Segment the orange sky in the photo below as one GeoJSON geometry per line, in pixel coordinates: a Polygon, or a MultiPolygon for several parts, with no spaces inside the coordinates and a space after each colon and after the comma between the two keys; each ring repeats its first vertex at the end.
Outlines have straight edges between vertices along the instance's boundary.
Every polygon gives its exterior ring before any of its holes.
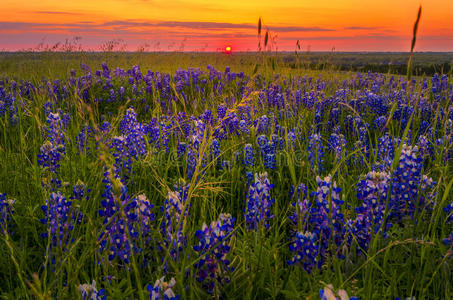
{"type": "Polygon", "coordinates": [[[40,43],[50,45],[80,36],[80,43],[85,49],[100,50],[100,45],[110,40],[121,39],[128,50],[135,50],[142,46],[149,50],[178,50],[214,51],[227,45],[232,45],[234,51],[257,50],[257,20],[261,15],[265,25],[275,35],[278,50],[294,50],[297,39],[301,41],[302,50],[328,51],[335,47],[336,51],[409,51],[412,28],[419,4],[423,6],[416,51],[453,51],[453,0],[334,0],[281,0],[277,1],[255,0],[235,0],[223,1],[201,0],[115,0],[111,1],[103,0],[3,0],[0,12],[0,50],[12,50],[34,48],[40,43]]]}

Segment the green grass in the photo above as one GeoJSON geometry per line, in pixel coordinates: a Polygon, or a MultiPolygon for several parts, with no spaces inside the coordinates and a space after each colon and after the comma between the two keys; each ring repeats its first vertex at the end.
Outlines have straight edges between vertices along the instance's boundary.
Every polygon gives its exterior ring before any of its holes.
{"type": "MultiPolygon", "coordinates": [[[[198,258],[192,248],[196,241],[195,231],[215,219],[220,212],[231,213],[236,219],[235,233],[231,240],[230,260],[235,269],[229,275],[231,283],[216,286],[215,297],[226,299],[317,299],[320,288],[330,283],[364,299],[387,299],[414,296],[418,299],[453,299],[453,266],[450,252],[440,241],[452,231],[452,225],[445,223],[446,213],[441,209],[452,201],[452,163],[442,160],[444,152],[451,150],[452,145],[435,146],[435,157],[424,166],[424,172],[436,181],[435,207],[432,214],[423,212],[404,222],[404,226],[394,226],[385,238],[376,234],[366,255],[357,255],[355,249],[345,249],[346,259],[330,256],[323,268],[308,274],[301,268],[288,265],[291,204],[288,195],[289,187],[304,182],[310,191],[316,190],[316,174],[309,165],[304,141],[312,132],[314,110],[301,110],[297,116],[284,118],[281,125],[290,128],[297,126],[301,131],[300,152],[285,150],[279,153],[277,168],[269,172],[274,188],[271,193],[276,200],[273,210],[275,216],[268,231],[246,231],[243,214],[247,186],[242,165],[233,163],[234,152],[255,141],[258,134],[252,130],[248,138],[234,137],[222,143],[221,157],[231,161],[231,169],[222,172],[212,163],[204,167],[198,162],[195,174],[204,173],[202,181],[191,180],[188,200],[191,216],[184,228],[188,236],[183,259],[169,265],[169,277],[173,276],[177,283],[174,291],[184,299],[208,299],[208,295],[194,278],[194,265],[198,258]]],[[[51,100],[44,94],[38,93],[26,99],[27,109],[19,113],[17,125],[11,126],[7,116],[0,119],[0,192],[16,200],[10,233],[0,236],[0,295],[6,299],[79,299],[78,285],[96,280],[98,286],[107,289],[108,299],[147,298],[145,286],[164,275],[161,266],[154,261],[144,265],[145,257],[159,259],[163,254],[155,247],[134,255],[128,267],[96,262],[101,259],[97,238],[103,225],[98,213],[104,187],[102,180],[105,166],[111,167],[113,159],[109,151],[91,141],[88,150],[79,153],[73,141],[84,125],[98,125],[104,116],[112,125],[111,137],[120,134],[118,126],[127,108],[134,105],[140,122],[145,123],[162,114],[155,95],[149,96],[146,103],[134,100],[110,104],[83,103],[72,91],[71,96],[63,102],[54,102],[54,106],[70,114],[71,122],[65,133],[68,142],[59,175],[63,183],[62,194],[69,196],[75,183],[80,179],[91,189],[90,200],[73,203],[85,215],[83,225],[75,226],[71,234],[74,239],[70,251],[55,254],[60,263],[53,268],[46,268],[49,257],[48,241],[40,236],[46,229],[39,221],[43,216],[41,209],[51,191],[42,187],[41,180],[47,175],[38,167],[37,156],[43,141],[41,132],[45,123],[44,103],[51,100]],[[111,283],[103,279],[112,275],[111,283]],[[146,113],[145,104],[152,108],[146,113]]],[[[257,74],[289,88],[294,77],[306,75],[326,82],[328,96],[332,96],[344,80],[353,78],[353,73],[333,69],[323,70],[294,69],[281,62],[273,66],[268,59],[263,66],[261,57],[252,55],[224,56],[216,54],[119,54],[115,53],[83,54],[44,53],[40,54],[15,54],[14,61],[7,56],[1,55],[0,77],[31,80],[37,87],[43,78],[67,80],[71,69],[79,70],[80,63],[90,64],[94,71],[104,61],[112,68],[139,65],[144,74],[147,69],[173,74],[179,68],[199,67],[204,70],[209,63],[222,71],[230,65],[233,71],[252,74],[258,63],[257,74]]],[[[159,226],[162,215],[159,210],[168,192],[180,178],[186,178],[187,168],[184,160],[175,156],[177,139],[170,139],[170,153],[149,147],[146,157],[134,162],[129,192],[134,195],[144,193],[155,206],[156,220],[151,231],[153,239],[160,240],[159,226]]],[[[358,176],[366,174],[377,157],[372,156],[362,164],[345,164],[346,156],[339,162],[327,154],[323,175],[332,174],[346,203],[352,207],[344,213],[351,218],[358,203],[356,195],[358,176]]],[[[217,105],[236,92],[237,84],[227,85],[222,95],[216,94],[210,85],[206,94],[213,94],[211,101],[202,101],[202,95],[189,88],[189,105],[178,104],[177,110],[198,116],[204,109],[216,110],[217,105]]],[[[388,129],[393,136],[408,135],[398,123],[389,118],[388,129]]],[[[258,96],[252,93],[245,101],[258,109],[260,114],[280,112],[258,108],[258,96]]],[[[213,138],[210,131],[201,146],[207,154],[213,138]]],[[[379,132],[369,132],[370,144],[376,144],[379,132]]],[[[260,172],[265,170],[262,161],[249,171],[260,172]]],[[[447,111],[451,110],[451,99],[442,103],[447,111]]],[[[414,114],[411,122],[419,126],[420,118],[414,114]]],[[[242,104],[237,100],[229,109],[233,111],[242,104]]],[[[330,111],[323,117],[323,123],[330,119],[330,111]]],[[[352,133],[346,133],[347,141],[352,140],[352,133]]],[[[99,88],[93,96],[104,95],[99,88]]],[[[125,82],[114,81],[115,88],[125,82]]],[[[415,133],[408,142],[415,143],[415,133]]],[[[442,133],[446,124],[440,124],[442,133]]],[[[251,82],[250,89],[257,89],[251,82]]]]}

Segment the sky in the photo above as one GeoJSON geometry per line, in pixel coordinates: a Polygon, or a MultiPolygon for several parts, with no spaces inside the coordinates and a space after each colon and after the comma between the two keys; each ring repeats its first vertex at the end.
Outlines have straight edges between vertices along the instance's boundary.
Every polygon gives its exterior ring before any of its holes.
{"type": "Polygon", "coordinates": [[[389,51],[409,51],[413,27],[418,8],[422,4],[422,16],[420,21],[416,51],[453,51],[453,0],[447,0],[280,0],[276,1],[266,0],[117,0],[2,0],[0,15],[0,50],[10,51],[51,47],[58,43],[61,50],[65,43],[67,48],[98,51],[113,46],[115,50],[176,51],[220,51],[230,45],[234,51],[256,51],[258,47],[257,24],[260,17],[263,21],[263,30],[269,30],[274,51],[295,51],[297,39],[303,51],[389,51]]]}

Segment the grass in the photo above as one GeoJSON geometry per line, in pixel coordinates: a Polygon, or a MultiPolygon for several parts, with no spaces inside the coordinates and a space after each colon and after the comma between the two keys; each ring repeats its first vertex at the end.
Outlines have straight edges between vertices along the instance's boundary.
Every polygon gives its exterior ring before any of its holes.
{"type": "MultiPolygon", "coordinates": [[[[452,112],[451,89],[435,101],[430,82],[427,94],[419,98],[422,89],[420,84],[414,85],[414,91],[402,89],[403,81],[398,81],[395,88],[383,85],[376,93],[387,98],[392,108],[387,116],[386,128],[392,137],[401,137],[410,144],[416,144],[422,119],[422,111],[414,109],[405,127],[393,117],[398,108],[394,91],[400,92],[409,99],[403,105],[415,107],[414,99],[431,101],[430,107],[437,105],[435,132],[428,137],[433,144],[433,155],[424,162],[423,173],[436,180],[433,212],[421,210],[412,218],[403,219],[388,231],[388,236],[374,235],[367,251],[356,252],[356,246],[344,247],[345,259],[330,255],[321,269],[315,269],[309,274],[298,266],[289,266],[292,225],[289,219],[293,209],[288,194],[291,185],[306,184],[309,191],[316,191],[316,176],[332,175],[345,201],[344,216],[354,218],[354,208],[360,205],[357,196],[358,177],[369,172],[377,159],[375,151],[364,157],[363,163],[347,163],[359,151],[352,149],[357,131],[343,131],[349,145],[339,160],[327,149],[324,159],[324,171],[315,173],[308,160],[307,144],[309,137],[315,130],[315,107],[299,108],[279,119],[279,125],[287,128],[283,135],[285,147],[278,151],[276,169],[268,170],[258,155],[256,165],[247,169],[239,162],[235,164],[235,151],[241,151],[248,142],[257,147],[258,130],[251,125],[249,135],[231,135],[221,143],[219,161],[229,161],[231,167],[220,169],[214,160],[202,161],[204,154],[209,157],[215,127],[205,132],[200,145],[200,154],[192,179],[187,178],[188,168],[184,157],[178,158],[175,151],[180,140],[177,136],[170,136],[168,150],[158,149],[148,137],[146,155],[134,161],[128,192],[132,195],[145,194],[154,207],[156,218],[149,233],[155,245],[147,248],[144,240],[140,240],[144,250],[132,256],[129,265],[123,267],[117,260],[113,263],[100,262],[105,253],[99,251],[99,231],[106,226],[99,215],[104,190],[103,175],[105,168],[113,169],[114,158],[110,149],[100,141],[99,125],[105,120],[111,123],[110,138],[121,134],[119,125],[128,107],[134,106],[139,121],[145,124],[166,114],[159,104],[162,90],[156,89],[142,97],[133,96],[127,78],[112,81],[115,91],[121,86],[126,87],[126,95],[122,100],[109,103],[93,101],[99,97],[107,98],[108,94],[99,83],[90,89],[89,102],[84,100],[72,89],[63,101],[55,100],[43,88],[15,98],[18,107],[17,124],[11,124],[9,112],[0,118],[0,191],[16,201],[10,222],[10,231],[1,235],[0,292],[4,299],[80,299],[79,285],[94,280],[107,291],[108,299],[147,298],[146,285],[165,275],[160,259],[167,256],[168,262],[166,279],[176,278],[176,286],[172,289],[184,299],[204,299],[211,297],[195,278],[195,265],[200,258],[192,248],[197,242],[195,231],[215,220],[220,213],[229,213],[236,218],[229,257],[234,270],[228,273],[229,284],[217,284],[212,297],[230,299],[317,299],[320,289],[329,283],[363,299],[385,299],[414,296],[418,299],[448,299],[453,297],[451,251],[440,241],[452,232],[452,225],[445,222],[447,215],[442,208],[452,202],[452,162],[444,159],[453,146],[447,142],[436,144],[435,140],[445,135],[447,125],[445,116],[452,112]],[[65,130],[66,152],[61,161],[58,176],[62,181],[61,193],[69,198],[73,186],[79,179],[91,189],[89,200],[74,200],[73,204],[84,216],[84,221],[70,232],[72,241],[70,250],[53,253],[59,264],[51,264],[50,239],[40,237],[47,229],[39,220],[44,216],[41,209],[50,195],[50,190],[41,185],[48,174],[39,166],[37,157],[43,142],[42,130],[46,125],[45,102],[51,102],[53,111],[60,109],[72,119],[65,130]],[[176,263],[169,258],[170,253],[156,246],[163,238],[159,229],[163,215],[159,209],[168,193],[182,177],[191,183],[183,210],[190,210],[190,217],[182,223],[187,239],[182,257],[176,263]],[[269,173],[275,203],[272,209],[273,218],[267,230],[248,230],[243,216],[247,187],[245,171],[269,173]],[[87,140],[87,148],[79,152],[75,139],[85,124],[95,128],[94,138],[87,140]],[[300,133],[294,149],[289,146],[288,131],[297,127],[300,133]]],[[[339,106],[341,110],[339,126],[346,124],[346,115],[359,116],[371,125],[377,116],[369,110],[360,110],[357,103],[350,102],[355,94],[373,88],[371,84],[359,85],[360,79],[375,82],[378,75],[324,70],[293,69],[284,63],[262,64],[260,55],[224,56],[213,54],[84,54],[45,53],[41,54],[17,54],[15,63],[2,64],[1,77],[17,80],[24,79],[32,82],[35,87],[47,85],[42,79],[60,79],[67,84],[71,68],[80,74],[79,63],[91,64],[93,71],[104,61],[112,68],[139,65],[144,75],[148,69],[173,75],[180,68],[199,67],[206,71],[206,65],[211,64],[222,72],[227,65],[234,71],[252,75],[257,64],[259,68],[247,84],[238,79],[227,82],[220,94],[213,80],[208,80],[204,92],[197,91],[193,82],[182,90],[189,98],[185,101],[174,80],[170,79],[171,94],[175,96],[173,111],[198,116],[207,108],[215,114],[218,104],[226,104],[229,113],[237,112],[244,106],[252,106],[252,119],[286,113],[285,109],[259,104],[259,92],[265,87],[280,86],[282,94],[305,88],[314,95],[315,101],[324,102],[342,91],[345,84],[353,90],[339,106]],[[251,92],[243,97],[237,96],[241,87],[251,92]],[[312,79],[312,87],[302,83],[303,77],[312,79]],[[259,80],[266,81],[263,88],[259,80]]],[[[321,133],[327,146],[331,130],[328,126],[334,104],[329,104],[321,119],[321,133]]],[[[370,126],[366,136],[372,148],[376,148],[382,132],[370,126]]],[[[396,169],[401,151],[398,147],[392,167],[396,169]]],[[[119,183],[114,182],[115,198],[120,196],[119,183]]],[[[11,91],[11,81],[4,88],[11,91]]],[[[420,83],[424,77],[413,77],[420,83]]],[[[270,126],[269,136],[276,131],[270,126]]]]}

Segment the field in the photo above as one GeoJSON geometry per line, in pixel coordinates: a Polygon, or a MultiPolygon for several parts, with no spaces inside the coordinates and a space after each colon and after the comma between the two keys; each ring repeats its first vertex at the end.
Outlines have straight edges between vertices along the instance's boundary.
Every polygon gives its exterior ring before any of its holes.
{"type": "Polygon", "coordinates": [[[6,299],[307,299],[347,299],[354,296],[363,299],[453,299],[453,84],[449,68],[450,54],[415,54],[414,76],[408,80],[396,66],[407,62],[408,54],[356,55],[358,63],[347,65],[353,54],[207,54],[185,53],[1,53],[0,58],[0,244],[0,295],[6,299]]]}

